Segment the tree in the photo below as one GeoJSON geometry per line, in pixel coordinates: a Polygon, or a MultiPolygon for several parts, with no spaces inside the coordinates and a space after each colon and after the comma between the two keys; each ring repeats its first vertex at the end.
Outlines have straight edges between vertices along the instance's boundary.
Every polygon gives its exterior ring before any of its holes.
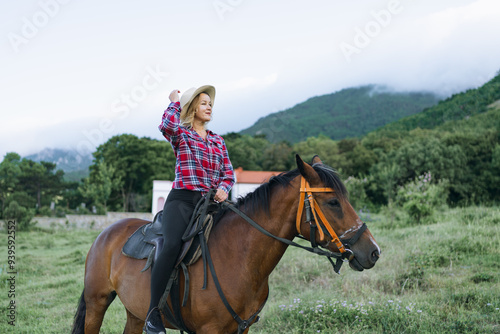
{"type": "Polygon", "coordinates": [[[264,150],[271,144],[263,137],[256,136],[254,137],[248,135],[236,136],[232,134],[224,136],[225,141],[229,157],[234,168],[241,167],[246,170],[262,170],[263,168],[262,163],[264,154],[264,150]]]}
{"type": "Polygon", "coordinates": [[[11,152],[6,154],[3,160],[0,164],[0,190],[1,212],[3,213],[5,209],[7,202],[8,198],[12,195],[16,187],[19,182],[19,174],[22,172],[19,166],[21,158],[19,154],[11,152]]]}
{"type": "Polygon", "coordinates": [[[284,141],[277,144],[273,144],[268,147],[264,152],[264,159],[262,164],[263,170],[278,171],[287,171],[291,169],[295,162],[294,157],[292,153],[292,148],[289,143],[284,141]]]}
{"type": "Polygon", "coordinates": [[[28,159],[23,159],[20,164],[21,173],[19,177],[19,182],[27,193],[35,197],[37,209],[40,209],[44,204],[49,205],[54,196],[61,194],[64,187],[64,182],[63,180],[64,172],[60,170],[54,172],[56,164],[43,161],[39,163],[28,159]]]}
{"type": "Polygon", "coordinates": [[[90,200],[94,203],[103,208],[105,213],[107,210],[107,203],[113,190],[120,188],[122,181],[120,177],[114,177],[115,169],[102,161],[100,161],[95,166],[96,172],[92,174],[92,178],[86,178],[83,184],[78,188],[84,198],[90,200]]]}
{"type": "Polygon", "coordinates": [[[337,143],[331,139],[323,135],[319,135],[318,137],[310,137],[306,140],[295,144],[293,146],[294,151],[301,156],[304,160],[309,162],[316,155],[320,156],[323,162],[335,168],[339,168],[337,159],[339,152],[337,143]]]}
{"type": "Polygon", "coordinates": [[[94,163],[90,167],[90,181],[99,178],[99,163],[105,163],[108,168],[113,168],[111,182],[116,185],[112,190],[108,200],[108,207],[129,211],[150,210],[151,200],[152,179],[174,179],[175,157],[169,142],[154,140],[146,137],[142,138],[128,134],[122,134],[111,138],[105,143],[99,146],[94,154],[94,163]]]}

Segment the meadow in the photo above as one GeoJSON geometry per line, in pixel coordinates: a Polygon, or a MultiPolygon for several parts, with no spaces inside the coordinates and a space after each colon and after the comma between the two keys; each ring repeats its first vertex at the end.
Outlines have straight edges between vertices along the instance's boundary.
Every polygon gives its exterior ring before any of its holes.
{"type": "MultiPolygon", "coordinates": [[[[363,218],[382,249],[382,257],[373,269],[356,273],[345,265],[339,275],[335,274],[327,260],[297,249],[289,248],[270,278],[270,297],[259,322],[251,327],[250,333],[500,333],[500,208],[468,207],[441,210],[436,213],[435,222],[418,225],[408,225],[402,212],[392,212],[390,216],[382,214],[362,214],[363,218]]],[[[16,263],[15,292],[16,314],[15,326],[8,325],[8,310],[10,285],[7,262],[7,234],[3,232],[0,242],[2,253],[0,272],[0,333],[69,333],[77,303],[83,288],[84,263],[87,252],[99,231],[67,228],[48,230],[36,229],[31,232],[16,232],[16,263]]],[[[102,333],[122,333],[126,317],[123,307],[117,297],[105,316],[102,333]]]]}

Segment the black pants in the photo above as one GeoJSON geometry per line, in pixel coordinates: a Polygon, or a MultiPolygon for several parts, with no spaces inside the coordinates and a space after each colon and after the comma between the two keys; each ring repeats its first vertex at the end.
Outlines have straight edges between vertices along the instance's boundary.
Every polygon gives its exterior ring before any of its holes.
{"type": "Polygon", "coordinates": [[[169,279],[175,265],[175,262],[179,254],[182,243],[182,237],[186,229],[196,205],[202,196],[201,192],[182,189],[172,189],[169,194],[165,203],[162,218],[162,230],[164,238],[163,248],[156,261],[153,266],[151,278],[151,300],[149,310],[158,306],[161,297],[164,292],[169,279]]]}

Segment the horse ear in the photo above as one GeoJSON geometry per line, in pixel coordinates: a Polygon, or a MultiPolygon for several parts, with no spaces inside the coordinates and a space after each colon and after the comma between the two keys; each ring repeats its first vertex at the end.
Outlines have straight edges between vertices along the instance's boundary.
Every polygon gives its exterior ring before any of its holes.
{"type": "Polygon", "coordinates": [[[322,162],[318,155],[315,155],[312,159],[311,165],[312,165],[316,163],[318,163],[322,164],[322,162]]]}
{"type": "Polygon", "coordinates": [[[310,183],[314,182],[318,178],[317,174],[311,166],[303,161],[297,153],[296,156],[296,161],[298,169],[301,175],[310,183]]]}
{"type": "Polygon", "coordinates": [[[296,161],[298,169],[301,175],[305,176],[306,172],[305,171],[305,164],[304,162],[298,154],[296,154],[296,161]]]}

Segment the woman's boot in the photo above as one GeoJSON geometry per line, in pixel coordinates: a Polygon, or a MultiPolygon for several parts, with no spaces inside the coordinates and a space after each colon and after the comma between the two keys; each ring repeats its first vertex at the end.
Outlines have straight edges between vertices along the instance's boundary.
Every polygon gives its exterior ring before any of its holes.
{"type": "Polygon", "coordinates": [[[160,311],[158,307],[154,307],[149,313],[146,319],[143,331],[148,334],[166,334],[166,331],[162,321],[161,315],[160,311]]]}

